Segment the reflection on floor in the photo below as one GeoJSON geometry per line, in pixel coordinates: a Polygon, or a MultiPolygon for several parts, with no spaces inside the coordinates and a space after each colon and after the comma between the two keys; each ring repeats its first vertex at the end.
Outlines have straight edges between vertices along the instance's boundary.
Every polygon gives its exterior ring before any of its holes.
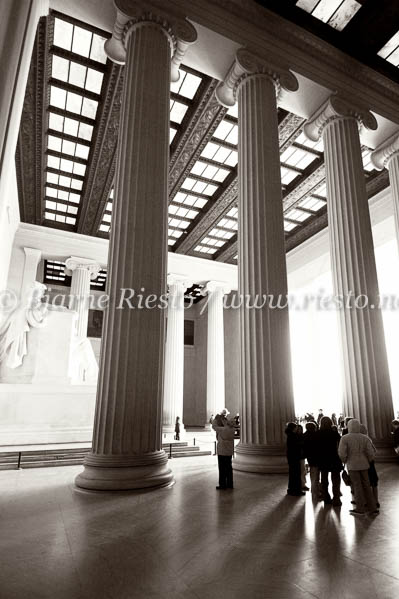
{"type": "Polygon", "coordinates": [[[232,599],[396,599],[399,595],[399,464],[379,464],[381,512],[379,516],[357,519],[349,514],[350,500],[348,488],[344,487],[342,509],[312,505],[310,496],[298,498],[286,496],[286,477],[281,475],[260,476],[235,472],[235,491],[216,491],[217,477],[216,457],[171,460],[177,484],[170,488],[134,494],[129,492],[101,494],[79,491],[74,488],[74,478],[81,468],[77,466],[30,470],[0,472],[0,599],[232,599]]]}

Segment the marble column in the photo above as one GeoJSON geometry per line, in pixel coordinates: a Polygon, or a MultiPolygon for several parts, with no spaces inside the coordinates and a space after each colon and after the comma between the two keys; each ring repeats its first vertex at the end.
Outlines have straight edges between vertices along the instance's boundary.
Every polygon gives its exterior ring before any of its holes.
{"type": "Polygon", "coordinates": [[[180,47],[196,40],[196,31],[187,21],[172,19],[157,8],[151,9],[150,3],[116,0],[117,18],[112,38],[104,45],[111,60],[125,63],[125,79],[122,103],[116,173],[116,186],[110,244],[108,289],[109,301],[105,321],[93,437],[92,451],[86,458],[83,472],[76,478],[76,484],[84,488],[104,490],[149,488],[169,485],[173,480],[166,453],[162,450],[162,403],[163,391],[165,315],[164,304],[166,289],[169,140],[169,107],[171,72],[177,64],[170,62],[180,47]]]}
{"type": "Polygon", "coordinates": [[[370,435],[375,441],[381,457],[389,455],[390,435],[390,425],[393,415],[393,408],[381,310],[379,306],[379,293],[372,233],[359,136],[359,126],[374,129],[378,128],[375,118],[369,111],[355,106],[339,96],[331,96],[309,120],[304,129],[306,135],[313,141],[323,138],[326,176],[330,250],[333,276],[334,293],[341,302],[338,310],[340,338],[342,353],[344,393],[343,410],[346,415],[354,416],[367,426],[370,435]]]}
{"type": "Polygon", "coordinates": [[[395,225],[398,248],[399,250],[399,134],[395,132],[395,134],[378,147],[371,155],[371,161],[377,170],[388,169],[393,203],[395,225]]]}
{"type": "Polygon", "coordinates": [[[209,281],[202,292],[207,293],[207,408],[206,427],[210,427],[210,420],[211,416],[221,412],[225,405],[225,380],[224,357],[224,332],[223,299],[225,294],[230,292],[231,290],[225,283],[216,281],[209,281]]]}
{"type": "Polygon", "coordinates": [[[299,85],[292,73],[259,58],[244,50],[238,50],[234,64],[225,81],[217,90],[217,96],[222,105],[229,106],[238,100],[239,201],[238,256],[240,311],[240,396],[241,440],[236,449],[235,469],[252,472],[285,472],[287,468],[284,428],[286,423],[294,418],[294,408],[291,369],[287,296],[287,278],[284,235],[276,96],[282,88],[293,92],[299,85]]]}
{"type": "Polygon", "coordinates": [[[100,269],[100,265],[92,260],[76,257],[72,257],[66,260],[66,274],[72,275],[70,299],[69,308],[77,312],[76,329],[76,334],[78,338],[82,339],[87,337],[88,318],[89,309],[90,281],[96,278],[100,269]]]}
{"type": "Polygon", "coordinates": [[[180,417],[180,428],[181,434],[184,430],[183,417],[183,394],[184,372],[184,294],[187,288],[191,286],[186,279],[178,275],[169,274],[167,280],[169,289],[167,327],[165,354],[164,391],[163,414],[163,433],[173,433],[175,429],[176,416],[180,417]]]}
{"type": "Polygon", "coordinates": [[[29,289],[33,284],[36,280],[37,274],[37,269],[39,262],[41,258],[41,251],[37,249],[33,248],[24,247],[25,259],[23,275],[21,289],[21,300],[24,300],[29,289]]]}

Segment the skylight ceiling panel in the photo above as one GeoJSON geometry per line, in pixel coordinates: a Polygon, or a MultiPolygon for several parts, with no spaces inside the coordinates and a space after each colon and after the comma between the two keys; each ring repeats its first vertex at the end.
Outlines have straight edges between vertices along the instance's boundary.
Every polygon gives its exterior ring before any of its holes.
{"type": "Polygon", "coordinates": [[[379,51],[377,54],[382,58],[386,59],[398,48],[399,44],[399,30],[379,51]]]}
{"type": "Polygon", "coordinates": [[[304,200],[301,201],[298,205],[308,209],[316,212],[317,211],[321,208],[327,205],[326,204],[326,203],[321,200],[311,197],[309,197],[304,200]]]}
{"type": "Polygon", "coordinates": [[[171,83],[171,91],[183,96],[189,99],[193,98],[202,80],[201,77],[195,75],[187,72],[180,68],[180,79],[176,82],[171,83]]]}
{"type": "Polygon", "coordinates": [[[298,7],[306,11],[319,20],[340,31],[341,32],[361,7],[361,4],[356,0],[299,0],[296,4],[298,7]]]}
{"type": "Polygon", "coordinates": [[[98,102],[94,100],[85,97],[83,100],[82,110],[81,114],[86,117],[89,118],[95,119],[98,105],[98,102]]]}
{"type": "Polygon", "coordinates": [[[71,50],[72,45],[73,29],[73,25],[67,22],[57,18],[55,18],[54,27],[54,45],[55,45],[66,50],[71,50]]]}
{"type": "Polygon", "coordinates": [[[53,55],[52,60],[52,67],[51,76],[56,79],[66,82],[68,81],[69,73],[69,69],[70,61],[66,59],[53,55]]]}
{"type": "Polygon", "coordinates": [[[341,32],[361,7],[361,4],[356,0],[345,0],[338,9],[332,16],[328,22],[329,25],[341,32]]]}
{"type": "Polygon", "coordinates": [[[69,73],[68,82],[73,85],[84,88],[86,80],[87,68],[84,66],[74,62],[70,62],[70,68],[69,73]]]}
{"type": "Polygon", "coordinates": [[[385,59],[396,67],[399,65],[399,47],[398,47],[385,59]]]}
{"type": "Polygon", "coordinates": [[[225,140],[232,130],[234,126],[231,122],[224,120],[222,120],[219,124],[217,128],[214,133],[214,137],[219,139],[223,141],[225,140]]]}
{"type": "Polygon", "coordinates": [[[72,45],[72,52],[88,58],[90,53],[92,34],[91,32],[78,26],[74,26],[73,38],[72,45]]]}
{"type": "Polygon", "coordinates": [[[235,167],[238,163],[238,152],[233,150],[230,153],[223,162],[225,164],[229,166],[235,167]]]}
{"type": "Polygon", "coordinates": [[[225,141],[234,145],[237,145],[238,143],[238,127],[237,125],[233,125],[232,129],[225,139],[225,141]]]}
{"type": "Polygon", "coordinates": [[[216,161],[224,164],[230,155],[232,151],[230,149],[223,147],[219,147],[219,148],[214,155],[213,158],[216,161]]]}
{"type": "Polygon", "coordinates": [[[169,138],[169,142],[170,144],[173,140],[177,132],[177,130],[171,127],[170,126],[169,134],[170,133],[169,138]]]}
{"type": "Polygon", "coordinates": [[[295,172],[287,169],[283,167],[281,167],[281,180],[283,184],[287,185],[293,181],[298,175],[299,174],[295,172]]]}
{"type": "Polygon", "coordinates": [[[306,220],[311,216],[307,213],[296,209],[292,209],[287,212],[284,216],[291,219],[302,222],[306,220]]]}
{"type": "Polygon", "coordinates": [[[208,142],[205,146],[201,153],[201,157],[202,156],[209,159],[213,159],[216,153],[222,147],[212,142],[208,142]]]}
{"type": "Polygon", "coordinates": [[[106,38],[97,34],[93,34],[90,53],[90,59],[101,63],[105,64],[107,60],[107,55],[105,54],[104,45],[106,38]]]}
{"type": "Polygon", "coordinates": [[[288,232],[292,230],[298,226],[296,224],[285,221],[284,222],[284,230],[288,232]]]}
{"type": "MultiPolygon", "coordinates": [[[[203,173],[207,167],[207,164],[203,162],[197,160],[190,172],[199,176],[202,176],[203,173]]],[[[215,172],[216,171],[216,167],[212,167],[210,168],[215,168],[215,172]]]]}
{"type": "Polygon", "coordinates": [[[228,109],[227,114],[236,118],[238,118],[238,102],[236,102],[233,106],[228,109]]]}
{"type": "Polygon", "coordinates": [[[326,23],[329,21],[329,20],[340,6],[342,4],[342,0],[320,0],[314,9],[311,14],[316,18],[326,23]]]}
{"type": "Polygon", "coordinates": [[[50,105],[65,110],[66,102],[66,98],[67,92],[64,90],[59,88],[52,85],[50,87],[50,105]]]}
{"type": "Polygon", "coordinates": [[[170,119],[172,121],[180,125],[182,121],[188,108],[186,105],[179,102],[175,100],[171,100],[170,119]]]}

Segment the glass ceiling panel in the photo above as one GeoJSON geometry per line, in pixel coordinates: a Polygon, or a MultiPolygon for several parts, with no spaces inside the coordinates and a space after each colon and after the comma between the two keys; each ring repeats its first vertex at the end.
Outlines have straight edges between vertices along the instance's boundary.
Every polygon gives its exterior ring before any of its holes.
{"type": "Polygon", "coordinates": [[[382,58],[386,60],[395,66],[399,66],[399,30],[380,50],[377,54],[382,58]]]}
{"type": "Polygon", "coordinates": [[[54,45],[103,64],[108,60],[104,50],[104,43],[106,38],[92,32],[76,25],[73,25],[59,18],[55,18],[54,27],[54,45]]]}
{"type": "Polygon", "coordinates": [[[319,20],[340,31],[341,32],[361,7],[361,4],[356,0],[298,0],[296,4],[298,7],[306,11],[319,20]]]}
{"type": "Polygon", "coordinates": [[[179,102],[175,100],[171,100],[170,103],[170,117],[171,121],[172,121],[179,124],[181,123],[188,108],[188,106],[179,102]]]}
{"type": "Polygon", "coordinates": [[[292,209],[283,215],[287,218],[302,222],[309,218],[311,215],[307,213],[297,209],[292,209]]]}
{"type": "Polygon", "coordinates": [[[176,82],[171,83],[171,91],[183,96],[189,99],[193,98],[202,80],[201,78],[195,75],[182,70],[180,70],[180,79],[176,82]]]}

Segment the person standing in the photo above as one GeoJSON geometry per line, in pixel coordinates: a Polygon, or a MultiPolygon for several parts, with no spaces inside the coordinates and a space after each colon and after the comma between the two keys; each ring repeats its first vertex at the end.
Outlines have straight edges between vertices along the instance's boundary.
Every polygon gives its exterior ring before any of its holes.
{"type": "Polygon", "coordinates": [[[176,417],[175,426],[175,440],[180,440],[180,420],[179,416],[176,417]]]}
{"type": "Polygon", "coordinates": [[[217,448],[219,477],[219,484],[216,488],[217,490],[228,489],[234,489],[233,482],[232,457],[234,452],[235,422],[234,419],[227,419],[225,426],[217,426],[216,417],[212,427],[216,432],[217,436],[217,448]]]}
{"type": "Polygon", "coordinates": [[[321,474],[321,486],[322,496],[325,504],[331,504],[337,507],[342,505],[340,498],[340,479],[341,481],[340,473],[343,468],[342,463],[338,454],[338,446],[340,439],[339,433],[332,428],[332,420],[328,417],[324,416],[320,422],[320,429],[318,432],[318,457],[317,459],[321,474]],[[328,476],[331,473],[332,488],[333,494],[332,500],[328,490],[329,483],[328,476]]]}
{"type": "Polygon", "coordinates": [[[316,502],[320,499],[320,472],[318,464],[318,447],[317,440],[318,442],[317,426],[315,422],[308,422],[306,425],[306,431],[303,436],[304,443],[303,448],[304,457],[306,458],[308,463],[310,474],[311,488],[312,500],[316,502]]]}
{"type": "Polygon", "coordinates": [[[321,409],[319,409],[319,413],[317,419],[317,424],[320,428],[320,423],[322,418],[324,417],[323,410],[321,409]]]}
{"type": "Polygon", "coordinates": [[[301,462],[302,452],[301,441],[297,432],[297,426],[295,422],[289,422],[286,427],[285,432],[287,439],[287,458],[289,469],[288,489],[286,494],[294,496],[301,496],[305,495],[301,487],[301,462]]]}
{"type": "Polygon", "coordinates": [[[374,515],[379,513],[369,480],[368,472],[371,462],[375,460],[376,451],[369,437],[361,433],[360,423],[358,419],[352,418],[348,423],[348,434],[344,435],[339,444],[338,452],[341,459],[346,464],[353,488],[356,508],[349,511],[351,514],[357,516],[363,516],[367,511],[374,515]]]}

